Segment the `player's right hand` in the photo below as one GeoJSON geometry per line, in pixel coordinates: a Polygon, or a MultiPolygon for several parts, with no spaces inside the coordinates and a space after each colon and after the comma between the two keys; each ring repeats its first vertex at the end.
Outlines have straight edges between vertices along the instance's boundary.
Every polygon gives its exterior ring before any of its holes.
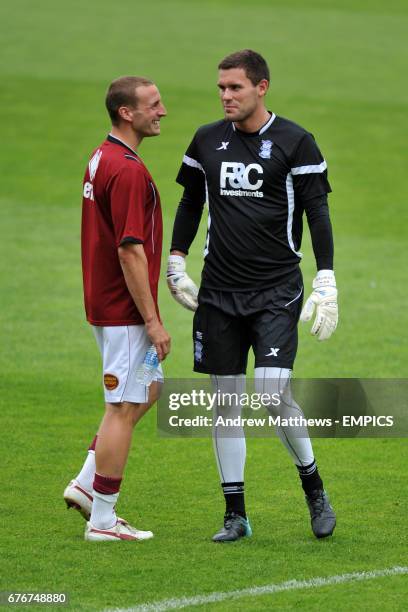
{"type": "Polygon", "coordinates": [[[159,360],[163,361],[170,352],[171,340],[170,336],[158,319],[155,319],[147,323],[145,323],[146,331],[151,342],[155,346],[159,360]]]}
{"type": "Polygon", "coordinates": [[[185,271],[186,266],[184,257],[177,255],[170,255],[168,259],[167,274],[167,283],[171,293],[176,301],[187,309],[194,311],[197,309],[198,305],[197,299],[198,293],[198,289],[193,280],[189,277],[185,271]]]}

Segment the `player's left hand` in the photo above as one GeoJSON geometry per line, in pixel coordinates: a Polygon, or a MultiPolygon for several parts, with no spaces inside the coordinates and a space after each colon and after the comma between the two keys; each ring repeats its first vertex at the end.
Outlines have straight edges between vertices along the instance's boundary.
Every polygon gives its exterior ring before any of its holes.
{"type": "Polygon", "coordinates": [[[316,336],[319,341],[328,340],[337,327],[338,319],[337,289],[333,270],[320,270],[313,281],[313,292],[306,301],[301,313],[300,318],[301,322],[306,322],[310,321],[316,308],[316,317],[311,330],[311,334],[316,336]]]}

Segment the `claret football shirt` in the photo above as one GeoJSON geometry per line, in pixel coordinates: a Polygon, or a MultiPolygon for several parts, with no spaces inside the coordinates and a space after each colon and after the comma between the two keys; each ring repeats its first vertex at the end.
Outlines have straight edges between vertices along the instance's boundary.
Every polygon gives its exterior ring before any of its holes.
{"type": "Polygon", "coordinates": [[[139,156],[121,140],[110,135],[93,153],[86,169],[83,186],[82,231],[82,261],[85,308],[87,320],[93,325],[104,326],[143,324],[143,320],[127,288],[118,256],[118,247],[127,242],[142,244],[148,261],[149,282],[158,315],[157,298],[162,246],[162,219],[159,193],[150,174],[139,156]]]}
{"type": "Polygon", "coordinates": [[[272,113],[268,122],[256,133],[248,133],[238,130],[231,121],[222,120],[199,128],[185,154],[177,179],[194,197],[198,205],[207,200],[209,206],[208,229],[204,255],[205,260],[201,286],[206,288],[231,291],[254,290],[273,286],[297,271],[302,256],[301,252],[303,204],[308,200],[329,193],[331,189],[327,177],[327,165],[312,135],[298,125],[272,113]]]}

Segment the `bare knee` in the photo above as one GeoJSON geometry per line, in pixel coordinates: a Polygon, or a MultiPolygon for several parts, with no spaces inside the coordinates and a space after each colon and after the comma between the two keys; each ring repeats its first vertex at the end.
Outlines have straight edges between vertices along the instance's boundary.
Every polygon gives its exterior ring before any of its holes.
{"type": "Polygon", "coordinates": [[[106,403],[106,413],[109,418],[115,418],[119,419],[125,423],[130,423],[134,426],[146,413],[152,405],[154,405],[160,396],[162,388],[162,383],[155,381],[151,383],[149,390],[149,398],[147,403],[140,403],[124,402],[112,404],[110,403],[106,403]]]}
{"type": "Polygon", "coordinates": [[[106,413],[108,417],[118,419],[125,422],[133,422],[135,415],[137,415],[140,408],[141,404],[137,403],[127,402],[123,402],[119,403],[114,403],[116,404],[108,403],[106,405],[106,413]]]}
{"type": "Polygon", "coordinates": [[[161,394],[162,390],[162,383],[155,381],[153,382],[152,382],[149,388],[149,397],[148,404],[149,408],[155,404],[159,398],[161,394]]]}
{"type": "Polygon", "coordinates": [[[144,416],[148,411],[156,402],[160,396],[162,388],[162,383],[157,383],[159,382],[155,381],[150,384],[149,390],[149,395],[148,402],[139,404],[137,409],[133,412],[133,426],[135,426],[144,416]]]}

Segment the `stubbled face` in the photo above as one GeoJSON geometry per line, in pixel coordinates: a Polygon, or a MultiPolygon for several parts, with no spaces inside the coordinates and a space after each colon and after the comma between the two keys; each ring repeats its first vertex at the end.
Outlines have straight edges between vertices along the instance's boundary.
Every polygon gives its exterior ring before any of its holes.
{"type": "Polygon", "coordinates": [[[247,76],[244,68],[233,68],[226,70],[220,70],[217,84],[219,89],[220,97],[223,107],[226,119],[236,122],[240,122],[244,121],[253,115],[263,104],[263,98],[267,90],[268,84],[266,80],[263,80],[255,86],[247,76]]]}
{"type": "Polygon", "coordinates": [[[162,102],[158,88],[154,85],[143,86],[137,87],[137,93],[138,103],[136,109],[128,109],[130,114],[132,128],[139,136],[144,137],[156,136],[160,134],[160,121],[162,117],[166,116],[167,112],[162,102]]]}

